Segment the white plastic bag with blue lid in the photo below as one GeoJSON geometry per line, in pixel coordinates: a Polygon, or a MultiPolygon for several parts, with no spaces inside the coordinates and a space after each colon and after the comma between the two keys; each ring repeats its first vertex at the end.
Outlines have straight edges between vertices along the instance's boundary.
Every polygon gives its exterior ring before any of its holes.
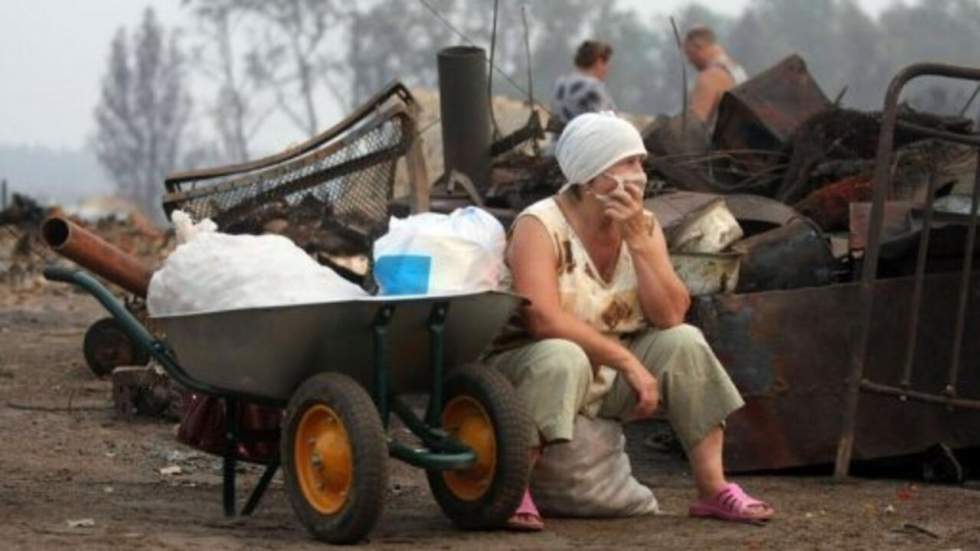
{"type": "Polygon", "coordinates": [[[499,290],[505,277],[504,251],[506,246],[506,235],[502,224],[486,211],[476,207],[466,207],[454,211],[450,214],[424,213],[402,219],[391,218],[388,232],[374,243],[374,276],[383,295],[432,295],[499,290]]]}

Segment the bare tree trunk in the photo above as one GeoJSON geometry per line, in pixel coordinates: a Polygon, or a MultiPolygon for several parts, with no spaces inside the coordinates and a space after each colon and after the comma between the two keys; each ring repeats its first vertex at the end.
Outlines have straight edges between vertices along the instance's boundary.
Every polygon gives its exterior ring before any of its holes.
{"type": "Polygon", "coordinates": [[[299,87],[304,106],[306,117],[306,132],[309,137],[315,135],[319,128],[319,124],[313,94],[313,86],[309,56],[303,50],[299,42],[299,31],[302,27],[302,23],[299,0],[291,0],[290,4],[292,24],[297,32],[290,33],[290,42],[295,63],[298,71],[299,87]]]}
{"type": "Polygon", "coordinates": [[[148,8],[139,29],[135,34],[134,48],[130,48],[124,31],[120,29],[113,41],[107,74],[103,79],[101,100],[95,111],[97,130],[95,145],[98,159],[115,182],[120,195],[133,201],[148,214],[160,219],[159,198],[163,191],[162,183],[167,173],[176,169],[177,157],[189,115],[190,101],[185,89],[181,54],[175,40],[165,41],[165,32],[148,8]]]}
{"type": "Polygon", "coordinates": [[[231,126],[226,132],[222,132],[228,154],[237,162],[243,162],[249,158],[248,148],[245,128],[246,108],[236,77],[235,60],[231,42],[231,34],[228,21],[229,15],[228,11],[223,11],[216,22],[217,29],[217,40],[224,80],[223,91],[220,95],[221,99],[229,102],[230,118],[228,122],[231,126]]]}

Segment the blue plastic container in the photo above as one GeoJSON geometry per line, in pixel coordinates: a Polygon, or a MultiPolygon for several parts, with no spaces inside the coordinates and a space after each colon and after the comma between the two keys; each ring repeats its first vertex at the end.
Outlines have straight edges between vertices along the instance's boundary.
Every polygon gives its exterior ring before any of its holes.
{"type": "Polygon", "coordinates": [[[390,295],[428,294],[432,260],[430,256],[418,255],[391,255],[378,258],[374,267],[374,276],[380,288],[381,294],[390,295]]]}

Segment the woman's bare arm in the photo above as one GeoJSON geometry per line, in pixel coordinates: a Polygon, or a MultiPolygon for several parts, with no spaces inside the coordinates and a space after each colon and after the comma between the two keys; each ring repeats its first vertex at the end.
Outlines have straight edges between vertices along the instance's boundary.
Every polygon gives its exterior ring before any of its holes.
{"type": "Polygon", "coordinates": [[[636,186],[628,185],[623,189],[612,193],[606,207],[606,213],[618,222],[622,236],[632,257],[638,286],[639,301],[644,314],[650,323],[658,328],[667,329],[683,323],[690,301],[688,290],[675,272],[671,263],[663,231],[654,219],[649,219],[644,212],[642,201],[643,191],[636,186]]]}
{"type": "Polygon", "coordinates": [[[689,292],[682,280],[678,277],[671,264],[663,231],[655,222],[651,231],[645,231],[626,240],[627,246],[632,256],[638,284],[639,301],[646,317],[650,323],[659,328],[666,329],[682,324],[690,304],[689,292]]]}

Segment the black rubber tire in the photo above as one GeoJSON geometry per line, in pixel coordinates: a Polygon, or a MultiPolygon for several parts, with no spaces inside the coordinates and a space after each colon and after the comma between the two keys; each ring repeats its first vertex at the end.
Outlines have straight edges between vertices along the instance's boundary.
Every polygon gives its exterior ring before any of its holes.
{"type": "Polygon", "coordinates": [[[454,397],[465,395],[475,399],[484,408],[493,426],[496,443],[496,465],[492,481],[486,493],[476,500],[465,500],[455,495],[445,482],[442,471],[428,469],[427,478],[433,494],[444,513],[457,527],[468,530],[482,530],[502,528],[519,506],[530,479],[530,461],[529,457],[531,422],[524,406],[511,385],[502,374],[488,366],[474,364],[457,369],[447,378],[444,395],[444,403],[448,404],[454,397]]]}
{"type": "Polygon", "coordinates": [[[146,365],[149,361],[149,352],[135,343],[124,331],[119,321],[114,318],[108,317],[97,321],[89,327],[85,334],[83,342],[83,354],[87,364],[92,373],[99,377],[110,375],[113,369],[122,366],[137,366],[146,365]],[[107,354],[106,347],[114,347],[107,354]]]}
{"type": "Polygon", "coordinates": [[[358,543],[370,533],[382,513],[387,483],[387,446],[384,429],[376,407],[365,389],[348,376],[337,373],[321,373],[306,380],[291,397],[286,412],[280,447],[286,493],[296,515],[315,539],[334,544],[358,543]],[[345,428],[352,447],[353,471],[352,489],[345,504],[338,512],[328,515],[319,512],[308,502],[299,485],[295,465],[294,448],[297,426],[305,411],[317,404],[326,405],[338,415],[345,428]]]}

